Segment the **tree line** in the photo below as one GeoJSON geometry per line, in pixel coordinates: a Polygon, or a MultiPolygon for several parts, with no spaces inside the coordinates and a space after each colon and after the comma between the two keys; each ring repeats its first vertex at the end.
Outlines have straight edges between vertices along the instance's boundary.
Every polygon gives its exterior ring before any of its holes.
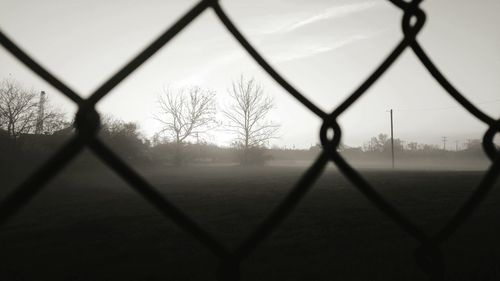
{"type": "MultiPolygon", "coordinates": [[[[154,135],[152,139],[148,139],[141,134],[137,123],[124,121],[108,115],[101,116],[101,128],[99,136],[124,157],[141,161],[155,158],[159,158],[173,165],[180,165],[193,159],[193,147],[197,147],[196,151],[207,150],[217,151],[212,146],[206,143],[205,137],[212,129],[221,129],[232,134],[234,138],[230,150],[242,165],[262,163],[266,160],[264,151],[270,140],[277,137],[280,126],[268,119],[269,114],[275,106],[273,99],[266,94],[262,86],[254,79],[242,76],[233,82],[228,90],[230,104],[221,110],[226,122],[217,121],[216,92],[195,86],[178,89],[164,88],[157,100],[158,109],[153,118],[161,124],[161,130],[154,135]]],[[[4,148],[9,147],[11,155],[25,151],[36,152],[51,150],[44,143],[58,144],[73,131],[73,121],[67,119],[66,114],[54,107],[44,92],[40,93],[32,89],[28,89],[12,79],[4,79],[0,85],[0,143],[4,148]]],[[[200,152],[196,158],[200,158],[200,152]]],[[[223,150],[219,149],[220,155],[223,150]]]]}
{"type": "MultiPolygon", "coordinates": [[[[134,122],[127,122],[109,115],[101,115],[101,129],[98,136],[122,157],[130,162],[142,164],[162,164],[179,166],[185,163],[219,163],[262,164],[271,159],[279,161],[309,161],[314,159],[322,149],[318,143],[307,149],[285,149],[277,147],[269,148],[269,141],[277,136],[280,126],[267,118],[275,106],[273,101],[264,91],[263,87],[254,79],[248,79],[242,76],[237,80],[232,82],[228,91],[230,104],[218,110],[216,102],[216,92],[195,86],[178,89],[164,88],[157,100],[157,110],[153,116],[161,125],[161,129],[151,138],[145,137],[140,131],[139,125],[134,122]],[[230,147],[221,147],[206,141],[205,137],[214,129],[221,129],[233,135],[233,141],[230,147]],[[217,120],[217,111],[224,117],[224,121],[217,120]]],[[[14,159],[21,163],[30,162],[35,158],[50,154],[67,140],[73,131],[73,121],[68,119],[67,114],[54,106],[46,95],[31,89],[24,88],[21,84],[11,79],[4,79],[0,84],[0,151],[4,165],[12,165],[14,159]]],[[[464,148],[458,151],[445,151],[437,146],[404,141],[397,138],[393,141],[397,159],[415,159],[429,157],[451,157],[479,158],[484,157],[480,140],[468,140],[464,148]]],[[[376,161],[390,157],[391,141],[385,133],[371,138],[361,147],[352,147],[342,144],[339,149],[346,158],[376,161]]]]}
{"type": "Polygon", "coordinates": [[[357,149],[367,153],[390,153],[393,145],[395,152],[400,153],[427,154],[433,154],[458,152],[462,151],[477,152],[482,150],[482,144],[480,139],[467,139],[459,149],[458,142],[454,150],[445,150],[444,148],[437,145],[426,144],[410,141],[405,141],[399,138],[394,138],[393,143],[387,134],[380,133],[378,136],[371,137],[369,141],[364,143],[363,147],[353,148],[350,149],[357,149]]]}

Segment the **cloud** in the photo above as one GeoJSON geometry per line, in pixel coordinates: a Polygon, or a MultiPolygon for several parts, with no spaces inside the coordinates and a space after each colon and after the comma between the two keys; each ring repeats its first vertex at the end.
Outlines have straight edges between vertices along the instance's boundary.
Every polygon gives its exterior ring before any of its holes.
{"type": "Polygon", "coordinates": [[[310,57],[316,55],[334,50],[345,46],[352,43],[362,40],[367,39],[375,35],[375,33],[371,34],[361,34],[355,35],[339,40],[333,42],[323,43],[316,42],[311,42],[305,45],[297,45],[293,48],[289,49],[286,51],[280,50],[280,52],[273,57],[273,61],[278,62],[283,62],[310,57]]]}
{"type": "Polygon", "coordinates": [[[331,6],[322,10],[322,12],[318,13],[306,5],[300,9],[288,12],[282,12],[263,14],[256,18],[251,18],[245,19],[248,21],[246,31],[250,34],[256,35],[273,36],[279,34],[284,34],[298,29],[305,26],[321,21],[348,16],[354,13],[359,12],[379,6],[379,2],[372,1],[366,2],[331,6]]]}
{"type": "Polygon", "coordinates": [[[220,69],[228,66],[233,63],[242,59],[246,54],[243,49],[237,49],[223,53],[212,54],[212,58],[206,61],[201,65],[192,70],[193,74],[186,77],[173,83],[174,86],[179,87],[183,87],[193,85],[202,85],[206,83],[208,78],[215,73],[220,69]]]}
{"type": "MultiPolygon", "coordinates": [[[[341,48],[359,41],[368,39],[378,35],[385,30],[379,30],[379,31],[362,34],[357,34],[341,39],[337,38],[333,40],[331,39],[326,40],[318,38],[301,43],[291,44],[271,44],[266,52],[261,53],[272,62],[277,63],[287,62],[300,59],[303,59],[331,51],[341,48]]],[[[205,84],[210,77],[222,70],[237,65],[246,64],[243,59],[248,58],[248,54],[242,49],[237,49],[224,53],[212,54],[211,59],[206,61],[203,65],[193,69],[193,74],[186,77],[174,83],[175,86],[179,87],[191,85],[200,85],[205,84]]]]}
{"type": "Polygon", "coordinates": [[[295,22],[292,24],[281,29],[280,32],[290,32],[308,25],[321,21],[342,17],[358,12],[372,8],[377,4],[374,2],[364,2],[362,3],[350,4],[339,6],[334,6],[327,9],[323,12],[307,17],[295,22]]]}

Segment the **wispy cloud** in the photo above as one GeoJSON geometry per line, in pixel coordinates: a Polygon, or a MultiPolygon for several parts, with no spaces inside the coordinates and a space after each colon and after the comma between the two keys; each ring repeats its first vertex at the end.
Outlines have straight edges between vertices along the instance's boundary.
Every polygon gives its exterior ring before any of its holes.
{"type": "MultiPolygon", "coordinates": [[[[348,37],[325,40],[320,40],[320,38],[315,38],[318,40],[309,40],[305,42],[287,45],[284,47],[282,43],[277,45],[271,44],[265,53],[264,56],[274,63],[278,63],[289,62],[295,60],[304,59],[339,49],[360,41],[372,38],[384,32],[384,30],[380,30],[362,34],[358,33],[348,37]]],[[[237,64],[241,64],[243,59],[248,58],[248,54],[238,49],[225,53],[212,54],[212,58],[201,67],[198,67],[193,71],[194,73],[174,83],[174,86],[181,87],[191,85],[200,85],[206,83],[211,76],[225,68],[232,67],[237,64]]]]}
{"type": "Polygon", "coordinates": [[[195,73],[173,83],[174,87],[183,87],[191,85],[201,85],[206,83],[206,80],[220,69],[242,59],[246,55],[244,51],[239,49],[235,49],[226,53],[212,54],[214,57],[208,60],[201,66],[197,67],[194,71],[195,73]]]}
{"type": "Polygon", "coordinates": [[[376,34],[374,33],[372,34],[359,34],[348,37],[334,42],[324,43],[319,43],[312,42],[306,45],[297,46],[293,48],[286,51],[281,51],[274,56],[273,57],[275,62],[285,62],[309,57],[334,50],[335,50],[358,41],[370,38],[376,34]]]}
{"type": "Polygon", "coordinates": [[[363,2],[361,3],[349,4],[338,6],[333,6],[318,14],[312,15],[299,20],[288,26],[287,26],[280,30],[282,32],[288,32],[293,31],[300,28],[317,22],[346,16],[375,7],[378,4],[375,2],[363,2]]]}
{"type": "MultiPolygon", "coordinates": [[[[384,30],[353,30],[350,35],[328,33],[319,31],[305,35],[293,31],[318,22],[347,16],[376,7],[378,3],[370,0],[359,3],[331,6],[325,9],[320,13],[302,10],[277,15],[273,14],[263,15],[258,21],[250,23],[247,30],[252,36],[251,40],[264,56],[274,63],[280,63],[304,59],[339,49],[362,40],[369,39],[379,34],[384,30]]],[[[220,39],[218,50],[214,50],[202,66],[197,66],[193,73],[176,82],[177,86],[183,86],[193,84],[204,84],[215,73],[222,72],[232,67],[237,67],[248,55],[241,49],[227,51],[234,46],[227,44],[226,40],[220,39]]],[[[210,44],[206,44],[203,48],[209,48],[210,44]]]]}

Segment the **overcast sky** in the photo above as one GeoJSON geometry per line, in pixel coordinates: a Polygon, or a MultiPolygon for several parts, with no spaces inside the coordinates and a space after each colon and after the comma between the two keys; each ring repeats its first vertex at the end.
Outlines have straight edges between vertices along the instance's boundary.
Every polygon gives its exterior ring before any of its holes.
{"type": "MultiPolygon", "coordinates": [[[[401,26],[402,12],[387,1],[267,0],[263,1],[233,0],[220,3],[241,30],[270,63],[293,85],[325,111],[330,111],[351,93],[391,51],[402,37],[401,26]]],[[[0,0],[0,28],[39,62],[85,97],[190,8],[197,1],[106,1],[102,0],[44,1],[0,0]]],[[[318,129],[322,121],[296,101],[267,75],[246,53],[224,28],[211,10],[207,10],[187,28],[107,96],[98,106],[99,111],[131,121],[138,121],[145,135],[152,135],[160,127],[151,115],[157,110],[156,99],[164,86],[178,87],[196,85],[214,90],[218,95],[218,106],[222,108],[228,102],[227,87],[241,75],[255,77],[275,100],[276,108],[270,119],[282,125],[280,136],[272,144],[307,148],[318,141],[318,129]]],[[[407,50],[380,80],[351,108],[342,115],[339,121],[344,133],[343,140],[348,145],[361,145],[376,133],[390,133],[389,109],[394,109],[395,136],[407,141],[440,144],[442,136],[447,136],[450,142],[482,137],[486,127],[460,107],[430,76],[411,51],[407,50]]],[[[499,0],[435,0],[421,4],[428,15],[426,24],[418,38],[428,54],[454,85],[480,108],[497,119],[500,115],[500,4],[499,0]]],[[[12,77],[29,87],[47,91],[54,103],[73,113],[76,107],[54,89],[16,61],[6,50],[0,47],[0,78],[12,77]]],[[[211,141],[226,145],[230,143],[231,136],[219,130],[212,134],[211,141]]]]}

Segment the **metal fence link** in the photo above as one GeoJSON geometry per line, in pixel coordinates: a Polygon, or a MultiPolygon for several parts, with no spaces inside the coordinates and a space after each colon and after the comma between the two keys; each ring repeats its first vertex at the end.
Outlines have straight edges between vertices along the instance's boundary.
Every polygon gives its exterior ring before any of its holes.
{"type": "Polygon", "coordinates": [[[222,280],[240,280],[239,268],[241,263],[257,248],[295,208],[322,173],[328,162],[332,161],[360,192],[403,231],[418,241],[422,245],[415,250],[414,255],[417,265],[428,275],[430,280],[445,280],[444,254],[440,251],[440,245],[450,238],[474,211],[492,188],[500,175],[500,154],[493,142],[494,135],[500,132],[500,120],[495,120],[476,107],[459,92],[445,77],[433,63],[417,40],[417,36],[424,25],[426,17],[424,12],[419,6],[421,0],[406,1],[400,0],[388,0],[403,12],[402,25],[403,37],[390,54],[353,93],[329,114],[324,112],[286,81],[257,51],[240,32],[216,0],[202,0],[102,85],[86,99],[83,98],[39,64],[22,50],[0,30],[0,44],[26,66],[77,104],[79,109],[75,117],[76,135],[70,140],[41,167],[21,184],[0,203],[0,227],[31,200],[54,176],[83,150],[87,146],[104,163],[121,177],[140,195],[157,209],[167,218],[192,235],[220,259],[220,265],[217,271],[217,279],[222,280]],[[153,186],[130,167],[97,138],[100,124],[99,115],[95,109],[96,104],[114,88],[179,33],[203,12],[210,8],[214,10],[221,22],[248,53],[268,74],[299,102],[324,121],[320,131],[320,138],[322,145],[322,152],[312,165],[302,176],[285,198],[239,246],[234,249],[228,249],[218,240],[160,194],[153,186]],[[452,218],[435,234],[427,234],[389,202],[338,153],[342,130],[337,122],[338,117],[361,97],[387,70],[407,48],[411,49],[433,77],[453,99],[471,114],[489,126],[483,138],[483,148],[492,163],[474,191],[452,218]],[[333,137],[329,139],[326,133],[333,129],[333,137]]]}

